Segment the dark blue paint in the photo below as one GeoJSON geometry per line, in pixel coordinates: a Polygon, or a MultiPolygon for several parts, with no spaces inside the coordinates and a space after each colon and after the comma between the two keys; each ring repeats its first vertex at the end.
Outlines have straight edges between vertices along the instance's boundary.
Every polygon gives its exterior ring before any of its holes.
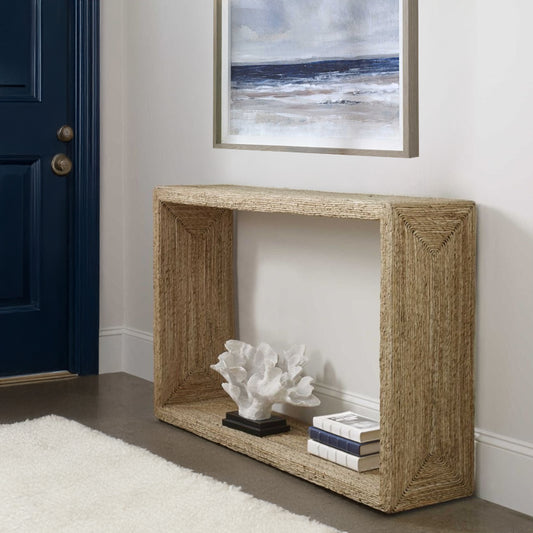
{"type": "Polygon", "coordinates": [[[71,325],[70,334],[70,353],[69,362],[71,371],[81,375],[98,373],[99,289],[99,115],[99,0],[79,0],[75,3],[73,40],[75,53],[75,111],[74,126],[76,134],[73,148],[77,167],[77,171],[73,194],[73,205],[70,229],[70,237],[72,244],[72,267],[70,271],[70,282],[72,289],[70,304],[71,325]]]}
{"type": "Polygon", "coordinates": [[[60,125],[69,122],[72,116],[70,91],[72,86],[69,69],[69,0],[20,0],[16,2],[2,2],[1,15],[4,22],[8,19],[10,27],[1,59],[4,86],[22,85],[18,94],[0,94],[0,175],[3,185],[14,201],[4,207],[3,230],[0,236],[0,256],[5,280],[19,278],[23,292],[0,299],[0,376],[68,369],[68,253],[69,178],[60,178],[51,173],[50,162],[54,154],[65,150],[65,145],[57,140],[55,132],[60,125]],[[14,230],[16,224],[22,224],[22,235],[14,230]],[[38,80],[40,87],[32,87],[31,79],[38,80]],[[41,93],[40,101],[33,99],[34,93],[41,93]],[[28,46],[16,47],[24,41],[28,46]]]}
{"type": "Polygon", "coordinates": [[[27,101],[38,100],[40,96],[39,92],[41,71],[41,0],[26,0],[11,2],[5,0],[0,3],[0,49],[1,53],[0,68],[0,98],[15,101],[27,101]]]}
{"type": "Polygon", "coordinates": [[[247,65],[231,65],[231,83],[240,88],[247,84],[270,83],[288,82],[295,83],[306,83],[311,79],[324,79],[329,76],[336,78],[343,74],[350,74],[367,75],[393,73],[399,72],[399,57],[382,57],[378,58],[354,59],[325,60],[302,63],[290,63],[247,65]]]}
{"type": "Polygon", "coordinates": [[[0,89],[0,184],[17,202],[5,202],[8,212],[4,213],[0,227],[0,274],[5,288],[10,278],[23,287],[0,294],[0,376],[69,369],[73,373],[94,373],[98,371],[98,110],[98,2],[91,0],[18,0],[1,3],[2,17],[11,5],[17,12],[11,23],[19,22],[11,38],[32,43],[33,51],[28,53],[27,47],[9,48],[9,61],[0,52],[0,64],[19,67],[19,74],[3,79],[4,87],[20,85],[18,93],[0,89]],[[50,170],[51,157],[57,152],[66,152],[74,161],[74,172],[68,177],[57,177],[50,170]],[[56,140],[56,131],[61,124],[73,124],[77,140],[69,145],[56,140]],[[17,220],[23,227],[22,234],[12,228],[17,220]],[[21,77],[21,72],[30,72],[31,76],[21,77]],[[20,13],[25,10],[26,15],[21,20],[20,13]]]}
{"type": "Polygon", "coordinates": [[[39,229],[40,213],[40,202],[34,200],[40,198],[40,171],[38,159],[0,159],[0,247],[2,259],[0,263],[0,314],[30,310],[35,310],[39,303],[39,278],[38,259],[40,252],[40,233],[39,229]]]}

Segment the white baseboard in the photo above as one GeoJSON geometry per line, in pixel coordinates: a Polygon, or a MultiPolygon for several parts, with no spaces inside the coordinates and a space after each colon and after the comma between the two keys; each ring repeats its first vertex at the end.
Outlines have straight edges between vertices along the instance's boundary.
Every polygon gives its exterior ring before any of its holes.
{"type": "Polygon", "coordinates": [[[514,439],[482,430],[476,428],[476,495],[483,499],[490,501],[528,515],[533,516],[533,444],[514,439]]]}
{"type": "Polygon", "coordinates": [[[154,377],[153,364],[153,335],[141,331],[129,328],[125,328],[123,332],[123,337],[124,341],[122,358],[123,362],[123,371],[153,382],[154,377]]]}
{"type": "Polygon", "coordinates": [[[358,412],[362,415],[372,418],[379,418],[379,400],[350,392],[341,390],[321,383],[315,383],[315,391],[320,400],[323,413],[340,412],[344,410],[350,410],[358,412]]]}
{"type": "Polygon", "coordinates": [[[106,328],[100,330],[100,339],[99,343],[100,351],[99,357],[100,373],[126,372],[141,378],[153,381],[153,335],[132,328],[118,327],[114,328],[106,328]]]}
{"type": "Polygon", "coordinates": [[[123,371],[123,364],[122,360],[123,348],[123,328],[119,327],[115,328],[106,328],[100,330],[99,341],[99,370],[101,374],[117,372],[123,371]]]}
{"type": "MultiPolygon", "coordinates": [[[[481,498],[526,514],[533,516],[533,499],[531,495],[533,491],[533,444],[521,441],[476,428],[476,495],[481,498]]],[[[100,334],[100,372],[105,373],[123,371],[153,382],[153,336],[149,333],[126,327],[101,329],[100,334]]],[[[379,401],[322,384],[316,384],[315,389],[322,402],[325,413],[346,410],[354,410],[371,417],[379,416],[379,401]]]]}

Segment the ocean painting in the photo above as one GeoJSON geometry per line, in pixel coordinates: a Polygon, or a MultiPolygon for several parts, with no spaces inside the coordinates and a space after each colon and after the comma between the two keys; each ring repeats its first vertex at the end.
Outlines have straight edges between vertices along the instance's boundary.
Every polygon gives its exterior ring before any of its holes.
{"type": "Polygon", "coordinates": [[[403,150],[402,131],[401,32],[402,0],[226,0],[223,4],[222,27],[226,29],[223,45],[222,82],[223,100],[222,122],[223,142],[274,145],[316,146],[368,150],[403,150]]]}

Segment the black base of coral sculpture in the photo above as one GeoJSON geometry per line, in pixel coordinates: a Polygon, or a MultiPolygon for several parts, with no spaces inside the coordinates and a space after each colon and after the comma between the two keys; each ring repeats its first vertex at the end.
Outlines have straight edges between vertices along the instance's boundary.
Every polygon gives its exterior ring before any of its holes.
{"type": "Polygon", "coordinates": [[[240,416],[237,411],[236,411],[226,413],[226,418],[222,420],[222,424],[227,427],[245,432],[260,437],[289,431],[290,427],[284,418],[277,416],[272,416],[268,419],[256,421],[247,419],[240,416]]]}

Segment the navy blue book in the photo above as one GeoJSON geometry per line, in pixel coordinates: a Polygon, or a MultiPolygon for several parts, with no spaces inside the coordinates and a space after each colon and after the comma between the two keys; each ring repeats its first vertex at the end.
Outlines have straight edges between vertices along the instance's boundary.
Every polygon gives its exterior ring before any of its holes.
{"type": "Polygon", "coordinates": [[[374,441],[366,443],[361,443],[341,437],[312,426],[309,429],[309,435],[311,439],[318,442],[342,451],[357,456],[363,456],[373,454],[379,452],[380,448],[380,441],[374,441]]]}

